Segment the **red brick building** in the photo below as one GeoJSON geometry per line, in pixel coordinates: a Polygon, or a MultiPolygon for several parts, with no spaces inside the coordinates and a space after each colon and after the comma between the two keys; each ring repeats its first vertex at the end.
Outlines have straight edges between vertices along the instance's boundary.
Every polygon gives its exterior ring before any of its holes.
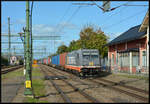
{"type": "Polygon", "coordinates": [[[149,13],[148,11],[144,19],[142,24],[140,25],[135,26],[131,28],[107,44],[108,48],[109,46],[108,57],[108,66],[109,66],[111,70],[116,70],[124,72],[134,73],[138,72],[145,73],[149,72],[149,43],[148,45],[149,37],[149,13]]]}

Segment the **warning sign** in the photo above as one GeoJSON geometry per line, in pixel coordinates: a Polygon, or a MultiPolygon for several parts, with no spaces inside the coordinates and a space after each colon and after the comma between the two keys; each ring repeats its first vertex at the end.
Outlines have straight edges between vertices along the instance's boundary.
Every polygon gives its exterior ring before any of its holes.
{"type": "Polygon", "coordinates": [[[28,80],[24,83],[26,83],[26,88],[31,88],[31,82],[32,81],[28,80]]]}

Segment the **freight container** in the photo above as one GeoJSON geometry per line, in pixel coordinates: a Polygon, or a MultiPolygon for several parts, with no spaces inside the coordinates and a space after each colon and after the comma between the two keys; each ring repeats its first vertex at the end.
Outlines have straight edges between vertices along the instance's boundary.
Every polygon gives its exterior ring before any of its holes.
{"type": "Polygon", "coordinates": [[[46,58],[44,58],[44,64],[46,64],[46,58]]]}
{"type": "Polygon", "coordinates": [[[65,63],[67,53],[64,53],[60,54],[60,66],[65,67],[65,65],[66,61],[65,63]]]}
{"type": "Polygon", "coordinates": [[[50,57],[48,57],[48,65],[50,65],[50,57]]]}
{"type": "Polygon", "coordinates": [[[57,65],[60,65],[60,55],[57,55],[57,65]]]}
{"type": "Polygon", "coordinates": [[[52,59],[52,64],[59,65],[59,55],[55,56],[53,56],[52,59]]]}
{"type": "Polygon", "coordinates": [[[46,63],[48,66],[48,58],[46,58],[46,63]]]}

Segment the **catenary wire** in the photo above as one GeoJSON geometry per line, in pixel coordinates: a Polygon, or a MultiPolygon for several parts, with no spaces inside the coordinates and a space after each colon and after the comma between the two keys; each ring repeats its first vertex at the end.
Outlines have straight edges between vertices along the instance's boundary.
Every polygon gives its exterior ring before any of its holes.
{"type": "Polygon", "coordinates": [[[108,29],[109,27],[109,29],[121,23],[134,17],[141,13],[144,13],[145,10],[141,10],[143,11],[138,12],[133,15],[123,19],[115,23],[103,28],[104,29],[108,29]]]}
{"type": "MultiPolygon", "coordinates": [[[[105,24],[113,18],[111,17],[113,17],[122,12],[128,7],[124,8],[126,7],[123,7],[120,9],[121,10],[112,14],[106,18],[104,18],[106,19],[102,21],[105,21],[105,24]]],[[[105,25],[103,24],[100,26],[103,27],[105,25]]],[[[125,4],[127,4],[131,1],[129,1],[125,4]]]]}

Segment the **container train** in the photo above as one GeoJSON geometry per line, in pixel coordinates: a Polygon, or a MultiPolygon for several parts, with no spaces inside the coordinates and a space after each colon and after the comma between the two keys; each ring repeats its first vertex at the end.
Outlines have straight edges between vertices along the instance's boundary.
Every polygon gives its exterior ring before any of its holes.
{"type": "Polygon", "coordinates": [[[99,73],[100,71],[100,62],[99,51],[96,49],[78,49],[80,50],[71,51],[73,52],[64,53],[54,56],[53,56],[46,58],[43,59],[39,62],[41,63],[55,67],[59,67],[59,69],[66,70],[66,71],[70,71],[81,77],[84,77],[86,75],[94,75],[99,73]]]}

